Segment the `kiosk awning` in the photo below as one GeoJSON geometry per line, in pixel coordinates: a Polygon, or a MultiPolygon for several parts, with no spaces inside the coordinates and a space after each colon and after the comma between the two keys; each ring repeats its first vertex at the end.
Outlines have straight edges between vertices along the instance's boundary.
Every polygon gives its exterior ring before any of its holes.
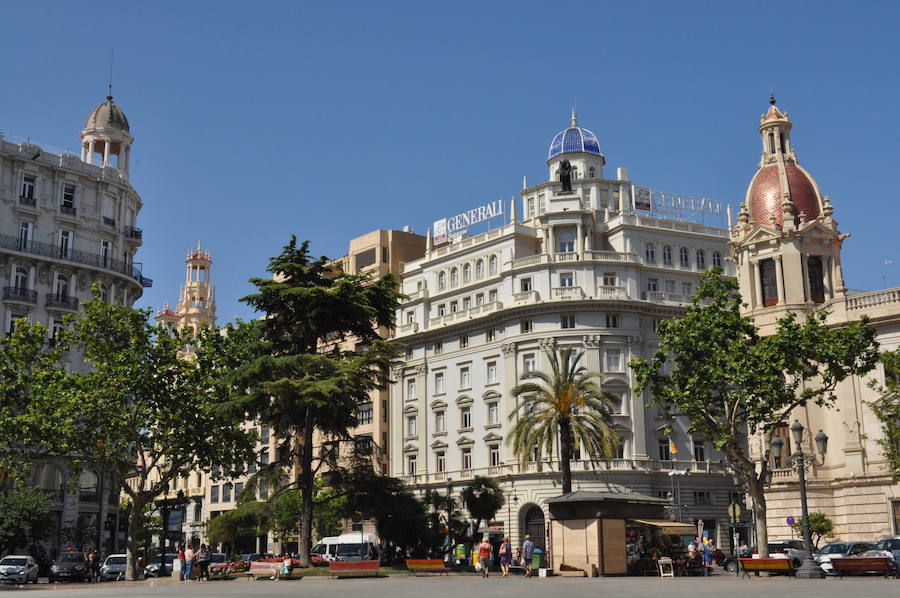
{"type": "Polygon", "coordinates": [[[631,519],[633,522],[660,528],[664,534],[671,535],[696,535],[697,531],[697,527],[693,524],[676,522],[665,520],[653,520],[631,519]]]}

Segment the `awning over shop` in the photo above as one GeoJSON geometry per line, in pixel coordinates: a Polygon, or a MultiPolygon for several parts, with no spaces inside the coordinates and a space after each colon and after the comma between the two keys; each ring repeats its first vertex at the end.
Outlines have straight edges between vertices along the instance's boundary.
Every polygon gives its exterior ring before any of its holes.
{"type": "Polygon", "coordinates": [[[650,526],[660,528],[663,533],[669,535],[689,535],[694,536],[697,532],[697,528],[694,524],[675,522],[667,520],[631,519],[633,522],[650,526]]]}

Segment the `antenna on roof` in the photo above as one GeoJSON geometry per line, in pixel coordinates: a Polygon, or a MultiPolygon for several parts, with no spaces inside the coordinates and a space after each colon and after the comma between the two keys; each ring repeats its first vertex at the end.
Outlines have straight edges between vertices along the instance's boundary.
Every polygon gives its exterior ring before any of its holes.
{"type": "Polygon", "coordinates": [[[112,95],[112,79],[113,75],[114,53],[114,48],[111,48],[110,59],[109,75],[108,82],[108,91],[107,100],[112,100],[113,96],[112,95]]]}
{"type": "Polygon", "coordinates": [[[774,106],[776,103],[775,95],[773,90],[770,90],[770,98],[769,103],[774,106]]]}

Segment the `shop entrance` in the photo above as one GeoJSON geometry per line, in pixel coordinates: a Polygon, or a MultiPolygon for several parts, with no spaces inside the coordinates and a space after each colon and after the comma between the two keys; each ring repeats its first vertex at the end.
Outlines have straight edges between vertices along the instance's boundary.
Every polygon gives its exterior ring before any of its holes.
{"type": "Polygon", "coordinates": [[[546,552],[545,523],[545,518],[541,507],[533,506],[526,512],[525,519],[525,533],[531,536],[532,541],[536,547],[546,552]]]}

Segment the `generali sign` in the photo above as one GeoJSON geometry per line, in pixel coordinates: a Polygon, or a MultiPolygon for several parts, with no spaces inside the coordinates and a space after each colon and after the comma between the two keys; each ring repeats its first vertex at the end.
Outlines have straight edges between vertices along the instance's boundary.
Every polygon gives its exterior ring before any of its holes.
{"type": "Polygon", "coordinates": [[[503,200],[497,200],[454,216],[435,221],[433,224],[433,241],[436,245],[447,241],[448,237],[463,233],[470,226],[495,217],[503,215],[503,200]]]}

